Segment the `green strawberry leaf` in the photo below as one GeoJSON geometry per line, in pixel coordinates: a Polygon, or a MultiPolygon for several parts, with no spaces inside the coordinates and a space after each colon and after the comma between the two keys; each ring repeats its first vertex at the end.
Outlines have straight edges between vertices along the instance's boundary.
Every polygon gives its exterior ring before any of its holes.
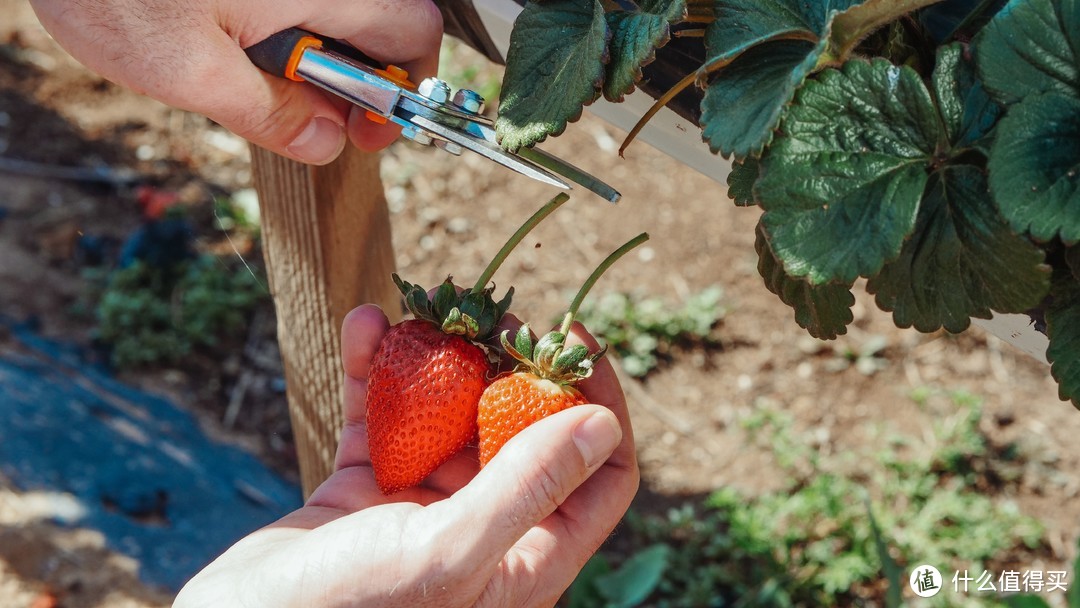
{"type": "Polygon", "coordinates": [[[587,561],[578,574],[567,593],[567,608],[591,608],[604,605],[605,601],[596,588],[596,580],[610,572],[611,566],[605,557],[598,553],[587,561]]]}
{"type": "Polygon", "coordinates": [[[706,91],[701,105],[703,138],[708,142],[712,151],[741,160],[760,153],[768,143],[785,107],[816,63],[824,44],[798,40],[781,40],[761,44],[748,50],[714,79],[706,91]]]}
{"type": "Polygon", "coordinates": [[[915,71],[878,60],[871,63],[850,61],[840,71],[830,70],[803,86],[781,125],[781,136],[761,159],[762,172],[755,191],[766,213],[761,217],[773,250],[790,276],[807,278],[813,285],[834,282],[850,284],[859,276],[872,277],[889,261],[898,257],[905,238],[914,230],[917,210],[927,182],[928,170],[938,150],[948,147],[947,134],[929,91],[915,71]]]}
{"type": "Polygon", "coordinates": [[[1059,237],[1068,244],[1080,241],[1080,94],[1080,5],[1076,0],[1012,0],[986,27],[976,39],[979,72],[987,87],[1001,103],[1011,105],[996,131],[989,165],[991,190],[1014,229],[1029,232],[1037,241],[1048,241],[1059,237]]]}
{"type": "Polygon", "coordinates": [[[608,608],[631,608],[640,604],[655,590],[668,566],[672,551],[671,547],[663,544],[656,544],[637,552],[623,563],[618,570],[597,577],[594,583],[601,596],[606,600],[608,608]]]}
{"type": "Polygon", "coordinates": [[[1080,408],[1080,282],[1068,272],[1060,272],[1055,278],[1051,293],[1052,298],[1046,312],[1047,332],[1050,342],[1047,352],[1047,358],[1051,364],[1051,374],[1059,384],[1059,395],[1062,400],[1071,400],[1076,407],[1080,408]]]}
{"type": "Polygon", "coordinates": [[[1011,107],[998,126],[989,164],[991,190],[1014,229],[1029,232],[1037,240],[1046,242],[1058,236],[1068,244],[1080,242],[1080,97],[1050,92],[1034,95],[1011,107]]]}
{"type": "Polygon", "coordinates": [[[671,34],[670,26],[684,19],[687,11],[685,0],[643,0],[636,11],[615,11],[607,13],[606,17],[611,33],[611,39],[609,45],[610,61],[607,66],[603,92],[606,98],[612,101],[621,101],[627,93],[631,92],[642,76],[641,68],[655,59],[655,50],[669,42],[671,34]]]}
{"type": "Polygon", "coordinates": [[[529,2],[516,20],[511,38],[496,129],[501,145],[512,153],[523,146],[531,146],[551,135],[559,135],[569,122],[579,118],[584,105],[595,100],[604,81],[609,31],[603,8],[599,0],[551,0],[544,2],[529,2]]]}
{"type": "Polygon", "coordinates": [[[1004,104],[1011,105],[1031,95],[1052,91],[1074,96],[1080,91],[1080,37],[1076,33],[1080,27],[1080,4],[1074,0],[1011,0],[980,33],[975,39],[980,75],[989,90],[1004,104]]]}
{"type": "Polygon", "coordinates": [[[985,175],[977,167],[961,165],[942,169],[934,174],[920,207],[914,237],[906,242],[899,257],[868,282],[867,290],[875,295],[879,308],[892,312],[897,327],[913,327],[922,332],[932,332],[942,327],[953,333],[964,331],[970,323],[970,317],[991,318],[991,310],[1002,312],[1022,312],[1039,304],[1049,289],[1051,269],[1043,264],[1044,252],[1013,232],[988,196],[985,175]]]}
{"type": "Polygon", "coordinates": [[[837,13],[859,4],[863,0],[821,0],[814,2],[795,0],[718,0],[714,9],[715,21],[707,28],[705,42],[708,59],[701,72],[709,72],[721,65],[724,69],[708,87],[703,100],[701,122],[704,137],[713,152],[740,159],[759,154],[768,143],[785,106],[806,77],[813,71],[828,44],[829,25],[837,13]]]}
{"type": "Polygon", "coordinates": [[[706,46],[710,62],[736,56],[761,43],[787,37],[815,41],[825,38],[835,15],[863,2],[862,0],[717,0],[714,7],[715,20],[706,31],[706,46]]]}
{"type": "Polygon", "coordinates": [[[775,128],[794,93],[809,75],[825,66],[843,64],[860,41],[873,31],[907,13],[939,0],[717,0],[714,10],[715,21],[706,29],[705,41],[707,61],[698,73],[700,78],[719,70],[721,74],[709,84],[702,105],[701,123],[704,137],[714,152],[740,160],[760,153],[770,142],[775,128]]]}
{"type": "Polygon", "coordinates": [[[816,338],[826,340],[845,334],[847,325],[854,321],[851,309],[855,301],[850,289],[852,285],[830,284],[815,286],[802,279],[789,277],[770,248],[760,223],[756,232],[755,249],[759,255],[758,270],[764,280],[766,287],[786,304],[794,309],[796,322],[816,338]]]}
{"type": "Polygon", "coordinates": [[[727,184],[729,188],[728,194],[734,201],[737,206],[751,206],[757,204],[753,191],[754,186],[760,174],[759,160],[754,158],[749,158],[745,160],[732,163],[732,167],[727,179],[727,184]]]}
{"type": "Polygon", "coordinates": [[[956,148],[974,147],[990,133],[1001,117],[1002,109],[991,97],[977,76],[975,65],[965,46],[960,44],[952,44],[939,48],[936,64],[932,77],[932,87],[936,101],[940,108],[949,141],[956,148]]]}

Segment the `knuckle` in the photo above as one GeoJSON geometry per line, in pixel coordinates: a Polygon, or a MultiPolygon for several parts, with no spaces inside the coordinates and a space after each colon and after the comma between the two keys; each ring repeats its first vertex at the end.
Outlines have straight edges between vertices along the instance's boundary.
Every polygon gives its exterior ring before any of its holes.
{"type": "Polygon", "coordinates": [[[522,509],[522,516],[532,521],[538,521],[549,514],[560,506],[568,492],[561,480],[567,479],[567,475],[562,475],[557,463],[552,462],[536,461],[529,472],[521,476],[519,480],[519,493],[522,509]]]}

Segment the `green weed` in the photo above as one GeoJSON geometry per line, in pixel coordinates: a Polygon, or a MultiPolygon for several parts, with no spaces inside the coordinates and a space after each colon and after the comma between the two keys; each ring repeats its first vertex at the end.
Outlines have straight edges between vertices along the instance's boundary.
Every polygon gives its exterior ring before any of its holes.
{"type": "Polygon", "coordinates": [[[712,344],[711,332],[727,313],[723,303],[723,291],[719,286],[713,286],[691,296],[681,308],[677,308],[658,298],[643,298],[621,293],[611,293],[582,308],[577,318],[598,336],[617,354],[625,371],[632,376],[641,377],[654,370],[675,345],[712,344]]]}
{"type": "Polygon", "coordinates": [[[270,295],[248,267],[230,268],[220,258],[204,255],[180,264],[168,272],[139,262],[110,274],[101,289],[96,307],[98,337],[111,348],[111,363],[121,368],[162,363],[173,363],[201,348],[214,347],[237,337],[244,329],[251,312],[259,303],[267,301],[270,295]]]}
{"type": "MultiPolygon", "coordinates": [[[[995,500],[981,491],[989,482],[1008,484],[1013,463],[1000,461],[1000,454],[979,427],[981,412],[977,399],[967,394],[953,394],[957,412],[934,425],[932,440],[902,436],[881,437],[876,455],[822,454],[794,430],[791,416],[766,401],[741,423],[753,440],[771,451],[787,480],[780,490],[750,497],[732,488],[721,489],[699,504],[689,504],[669,512],[666,517],[629,514],[626,519],[632,559],[647,547],[668,546],[662,571],[646,600],[633,605],[661,608],[714,608],[733,606],[774,606],[899,605],[899,581],[906,585],[906,569],[922,563],[935,564],[943,573],[951,569],[979,569],[1013,550],[1038,547],[1042,538],[1041,526],[1008,501],[995,500]]],[[[999,606],[995,597],[966,596],[964,606],[999,606]]],[[[950,606],[950,596],[942,593],[929,605],[950,606]]],[[[581,579],[574,584],[580,595],[593,583],[581,579]]],[[[611,555],[596,559],[616,561],[611,555]]]]}

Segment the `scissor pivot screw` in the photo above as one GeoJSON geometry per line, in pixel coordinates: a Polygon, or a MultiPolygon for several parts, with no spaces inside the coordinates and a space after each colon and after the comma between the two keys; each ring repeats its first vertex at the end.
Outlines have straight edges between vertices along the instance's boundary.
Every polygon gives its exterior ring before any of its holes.
{"type": "Polygon", "coordinates": [[[485,101],[483,97],[473,90],[465,89],[461,89],[454,95],[453,104],[466,113],[477,115],[481,114],[484,110],[485,101]]]}
{"type": "Polygon", "coordinates": [[[421,82],[417,90],[419,94],[433,102],[440,104],[446,103],[450,98],[451,88],[445,81],[430,76],[421,82]]]}

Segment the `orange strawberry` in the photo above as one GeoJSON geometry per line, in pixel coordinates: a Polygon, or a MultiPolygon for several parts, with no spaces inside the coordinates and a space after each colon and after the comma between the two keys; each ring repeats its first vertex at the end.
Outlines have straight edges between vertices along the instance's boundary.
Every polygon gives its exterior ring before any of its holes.
{"type": "Polygon", "coordinates": [[[490,338],[510,303],[513,289],[498,303],[492,299],[493,289],[486,286],[503,260],[531,229],[568,199],[564,193],[551,200],[528,220],[501,249],[472,289],[458,293],[449,277],[430,300],[425,288],[402,281],[395,273],[394,280],[415,318],[396,325],[390,329],[373,358],[368,383],[366,402],[370,459],[380,491],[389,494],[416,485],[475,438],[477,404],[491,373],[486,351],[479,345],[490,338]]]}
{"type": "Polygon", "coordinates": [[[559,330],[550,332],[542,337],[534,344],[532,332],[527,324],[522,325],[511,345],[508,331],[501,332],[500,339],[504,351],[518,363],[513,372],[497,379],[484,390],[478,408],[479,459],[481,466],[486,465],[506,442],[526,427],[543,418],[568,408],[587,403],[587,399],[573,385],[591,375],[594,364],[605,354],[606,347],[591,355],[585,345],[564,346],[577,311],[588,292],[603,273],[620,257],[649,238],[645,232],[625,244],[606,258],[585,282],[574,299],[559,330]]]}

